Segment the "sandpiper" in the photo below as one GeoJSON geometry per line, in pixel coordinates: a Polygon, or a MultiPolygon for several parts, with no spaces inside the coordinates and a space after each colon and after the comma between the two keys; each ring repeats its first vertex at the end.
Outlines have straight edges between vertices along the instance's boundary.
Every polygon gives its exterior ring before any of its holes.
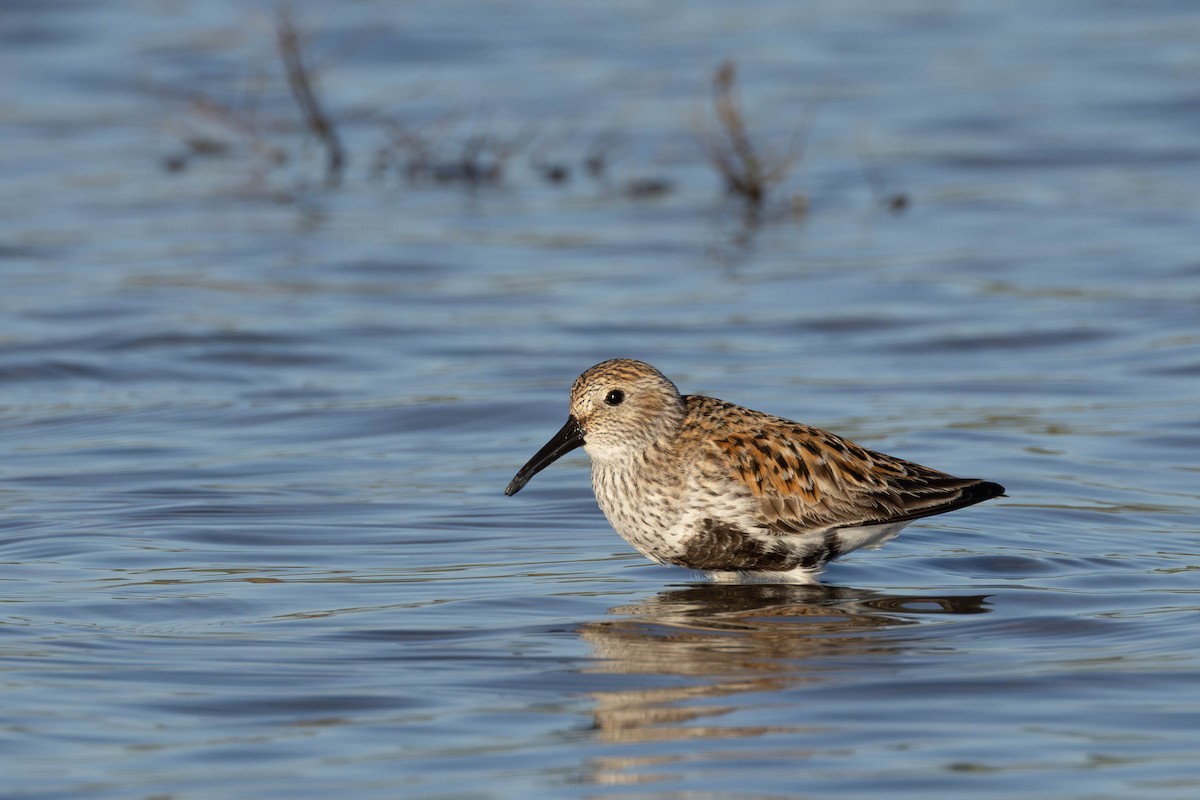
{"type": "Polygon", "coordinates": [[[865,448],[835,434],[703,395],[681,395],[675,385],[653,366],[627,358],[598,363],[579,376],[571,390],[569,419],[559,432],[519,470],[504,492],[514,496],[537,472],[581,445],[591,458],[593,493],[609,522],[623,538],[652,560],[707,572],[717,580],[753,579],[813,583],[827,562],[860,548],[879,548],[915,519],[951,511],[1003,495],[1004,487],[991,481],[961,478],[865,448]]]}

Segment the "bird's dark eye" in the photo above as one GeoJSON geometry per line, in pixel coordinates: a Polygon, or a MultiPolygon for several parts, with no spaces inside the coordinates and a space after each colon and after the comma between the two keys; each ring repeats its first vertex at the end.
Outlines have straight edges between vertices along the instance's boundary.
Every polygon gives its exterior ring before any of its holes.
{"type": "Polygon", "coordinates": [[[617,388],[613,390],[609,391],[605,398],[605,403],[610,406],[616,406],[622,403],[625,398],[625,393],[617,388]]]}

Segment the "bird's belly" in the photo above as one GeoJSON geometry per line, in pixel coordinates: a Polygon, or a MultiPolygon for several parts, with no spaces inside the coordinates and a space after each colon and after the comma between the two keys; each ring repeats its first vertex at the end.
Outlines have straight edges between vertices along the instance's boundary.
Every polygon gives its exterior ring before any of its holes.
{"type": "Polygon", "coordinates": [[[671,506],[648,498],[625,497],[615,503],[607,503],[598,495],[597,500],[608,521],[618,534],[644,555],[660,563],[676,563],[675,558],[682,549],[686,534],[671,506]]]}
{"type": "Polygon", "coordinates": [[[605,480],[603,476],[593,484],[599,506],[614,529],[628,542],[652,560],[701,570],[718,569],[779,569],[784,560],[771,543],[745,532],[759,529],[753,505],[747,498],[729,494],[713,494],[646,486],[645,482],[633,481],[605,480]]]}
{"type": "Polygon", "coordinates": [[[760,505],[755,499],[728,486],[726,492],[689,482],[680,484],[650,481],[636,471],[593,471],[593,487],[598,504],[613,528],[636,549],[654,561],[705,571],[746,572],[785,572],[795,570],[819,570],[825,563],[860,547],[876,548],[893,537],[905,523],[855,527],[798,533],[766,530],[760,517],[760,505]]]}
{"type": "Polygon", "coordinates": [[[704,571],[778,573],[821,569],[826,563],[859,548],[877,548],[895,536],[907,522],[802,533],[781,533],[765,530],[753,512],[752,506],[735,498],[691,504],[658,494],[631,492],[614,497],[597,491],[599,505],[614,529],[637,550],[654,561],[704,571]]]}
{"type": "Polygon", "coordinates": [[[735,571],[742,572],[787,571],[803,566],[810,568],[817,566],[822,560],[819,545],[812,547],[803,546],[797,547],[794,541],[762,531],[756,528],[748,529],[714,518],[707,518],[702,520],[681,543],[680,551],[671,559],[671,563],[690,568],[707,571],[735,571]]]}

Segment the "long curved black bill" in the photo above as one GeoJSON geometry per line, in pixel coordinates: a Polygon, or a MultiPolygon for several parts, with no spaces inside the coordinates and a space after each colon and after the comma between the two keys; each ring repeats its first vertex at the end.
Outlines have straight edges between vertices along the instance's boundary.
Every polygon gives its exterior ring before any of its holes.
{"type": "Polygon", "coordinates": [[[532,477],[562,456],[580,446],[584,443],[584,435],[576,419],[572,414],[566,423],[517,473],[505,489],[505,496],[512,496],[522,489],[532,477]]]}

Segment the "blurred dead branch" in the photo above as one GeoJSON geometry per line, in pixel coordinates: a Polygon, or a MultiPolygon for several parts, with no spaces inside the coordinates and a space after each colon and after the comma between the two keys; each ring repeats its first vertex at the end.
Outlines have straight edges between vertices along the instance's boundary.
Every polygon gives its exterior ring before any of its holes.
{"type": "Polygon", "coordinates": [[[332,119],[323,108],[317,96],[314,77],[304,62],[302,38],[294,22],[289,5],[285,3],[278,6],[275,18],[275,29],[277,46],[291,92],[307,128],[324,147],[326,154],[326,184],[332,186],[339,185],[346,161],[346,154],[332,119]]]}

